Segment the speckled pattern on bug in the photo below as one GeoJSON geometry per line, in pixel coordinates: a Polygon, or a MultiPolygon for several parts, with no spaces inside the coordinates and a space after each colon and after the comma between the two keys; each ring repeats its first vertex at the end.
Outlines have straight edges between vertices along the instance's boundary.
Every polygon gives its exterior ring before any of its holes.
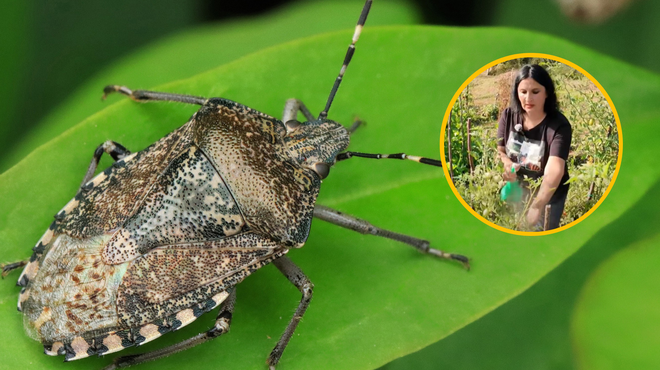
{"type": "Polygon", "coordinates": [[[44,343],[47,355],[65,354],[68,360],[112,352],[153,339],[164,333],[187,324],[218,305],[227,295],[226,291],[252,272],[287,252],[287,247],[302,246],[309,231],[314,204],[321,182],[314,172],[302,167],[288,156],[284,142],[286,131],[282,122],[236,103],[221,99],[211,99],[188,123],[148,148],[116,162],[82,187],[76,196],[59,212],[55,221],[38,243],[19,280],[22,289],[17,307],[25,314],[25,326],[32,337],[44,343]]]}
{"type": "Polygon", "coordinates": [[[29,261],[3,266],[3,274],[26,263],[17,283],[22,287],[17,307],[24,315],[24,325],[29,335],[42,343],[47,355],[64,355],[67,361],[111,353],[153,340],[166,333],[183,327],[214,308],[220,306],[215,325],[208,331],[162,350],[117,358],[110,369],[152,360],[210,340],[229,331],[237,284],[262,266],[273,263],[303,295],[298,307],[267,361],[271,368],[275,367],[311,301],[313,284],[297,266],[285,256],[289,249],[302,247],[308,238],[313,217],[359,232],[396,240],[433,256],[457,261],[469,268],[467,257],[430,248],[429,241],[375,227],[366,221],[315,203],[323,180],[336,162],[354,157],[407,160],[437,166],[442,165],[436,160],[403,154],[372,154],[346,151],[352,130],[327,118],[328,111],[351,58],[371,5],[371,0],[367,0],[363,9],[342,67],[323,110],[316,119],[299,100],[287,100],[282,121],[230,100],[129,89],[118,85],[106,86],[105,93],[119,92],[139,101],[156,100],[195,104],[202,106],[184,125],[142,151],[133,154],[118,143],[107,141],[98,147],[83,182],[74,198],[55,216],[55,220],[38,242],[29,261]],[[112,166],[93,177],[102,154],[108,153],[116,160],[112,166]],[[308,119],[304,124],[295,120],[300,112],[308,119]]]}

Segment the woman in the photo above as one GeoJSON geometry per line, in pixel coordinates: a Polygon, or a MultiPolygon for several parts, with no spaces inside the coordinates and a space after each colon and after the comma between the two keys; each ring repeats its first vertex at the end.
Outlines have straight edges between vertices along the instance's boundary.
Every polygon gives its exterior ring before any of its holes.
{"type": "Polygon", "coordinates": [[[559,109],[553,81],[545,69],[537,64],[523,66],[518,73],[513,84],[510,107],[504,110],[500,117],[498,129],[498,154],[504,165],[504,179],[508,181],[521,180],[526,176],[534,179],[542,177],[542,183],[529,208],[526,217],[527,222],[531,227],[542,228],[546,223],[544,219],[546,205],[551,205],[547,229],[558,228],[567,196],[569,185],[565,183],[569,178],[567,163],[572,133],[571,125],[559,109]]]}

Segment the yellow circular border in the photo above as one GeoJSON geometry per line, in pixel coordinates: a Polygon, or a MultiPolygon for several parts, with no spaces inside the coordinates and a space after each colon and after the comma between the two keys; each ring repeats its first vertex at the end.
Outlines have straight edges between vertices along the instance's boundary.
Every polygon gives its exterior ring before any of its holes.
{"type": "Polygon", "coordinates": [[[611,190],[615,182],[619,172],[622,160],[623,146],[623,141],[621,125],[619,117],[615,107],[610,97],[599,82],[585,70],[573,63],[565,59],[552,55],[540,53],[520,53],[501,58],[487,64],[474,73],[462,84],[454,95],[444,115],[440,138],[440,151],[444,174],[453,192],[457,198],[466,209],[481,221],[490,226],[501,231],[516,235],[529,236],[539,236],[552,234],[569,228],[581,222],[600,206],[611,190]],[[575,221],[556,229],[539,232],[518,231],[505,228],[494,223],[486,219],[471,208],[464,200],[455,187],[448,171],[448,167],[444,147],[445,133],[448,117],[450,117],[451,111],[459,96],[467,86],[470,83],[479,75],[489,68],[500,63],[515,59],[523,58],[528,57],[549,59],[557,61],[567,65],[582,73],[597,87],[606,99],[613,113],[617,125],[619,146],[616,168],[611,181],[608,187],[599,201],[587,212],[575,221]]]}

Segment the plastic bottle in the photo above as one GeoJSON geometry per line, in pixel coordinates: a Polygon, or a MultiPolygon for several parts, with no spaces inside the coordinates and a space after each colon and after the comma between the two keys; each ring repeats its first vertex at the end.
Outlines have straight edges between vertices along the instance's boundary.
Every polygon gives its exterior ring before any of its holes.
{"type": "MultiPolygon", "coordinates": [[[[522,189],[518,181],[514,180],[515,181],[510,181],[505,184],[502,188],[500,192],[500,196],[502,201],[511,202],[517,202],[521,201],[522,197],[522,189]]],[[[519,166],[520,165],[514,164],[511,167],[511,172],[515,174],[516,171],[519,166]]]]}

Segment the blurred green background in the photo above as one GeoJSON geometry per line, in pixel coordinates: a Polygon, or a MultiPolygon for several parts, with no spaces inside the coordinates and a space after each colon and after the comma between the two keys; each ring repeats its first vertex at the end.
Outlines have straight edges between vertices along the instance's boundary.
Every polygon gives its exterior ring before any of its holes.
{"type": "MultiPolygon", "coordinates": [[[[237,2],[201,0],[182,1],[170,0],[117,1],[29,0],[4,1],[0,17],[1,53],[0,116],[0,172],[4,171],[25,155],[26,148],[33,148],[47,140],[48,127],[36,129],[38,125],[57,120],[57,107],[75,103],[66,100],[89,95],[86,83],[139,55],[141,48],[158,48],[163,39],[173,40],[179,32],[200,32],[211,27],[250,28],[254,21],[262,23],[278,15],[290,14],[312,2],[250,2],[248,7],[237,2]]],[[[623,246],[607,243],[613,237],[604,229],[590,242],[529,290],[441,342],[389,364],[386,369],[426,369],[449,368],[472,369],[558,369],[591,368],[588,361],[575,359],[571,333],[574,307],[590,305],[580,297],[584,286],[602,287],[593,273],[602,270],[601,263],[613,265],[623,246]]],[[[415,1],[386,1],[400,7],[405,16],[382,20],[380,24],[397,23],[419,23],[466,26],[501,26],[523,28],[555,35],[660,74],[660,53],[657,46],[660,42],[660,2],[648,0],[632,1],[627,7],[598,23],[580,21],[568,18],[554,0],[442,1],[419,0],[415,1]]],[[[225,57],[229,59],[216,62],[204,57],[204,47],[219,47],[215,45],[202,46],[196,55],[181,55],[184,60],[199,59],[199,70],[182,69],[179,74],[164,73],[160,80],[144,80],[153,85],[189,76],[253,51],[250,47],[240,48],[242,40],[238,35],[225,57]]],[[[616,223],[632,224],[642,216],[645,224],[660,222],[654,203],[640,202],[616,223]]],[[[261,48],[295,38],[303,27],[312,35],[315,28],[291,21],[285,38],[278,39],[252,35],[262,40],[261,48]]],[[[642,240],[655,234],[640,224],[639,229],[631,230],[632,240],[642,240]]],[[[660,184],[656,184],[644,197],[654,199],[660,198],[660,184]]],[[[98,82],[98,92],[89,99],[99,99],[103,83],[130,83],[125,80],[98,82]]],[[[332,19],[308,19],[309,23],[331,22],[332,19]]],[[[523,45],[521,49],[533,52],[534,45],[523,45]]],[[[318,27],[317,32],[332,30],[331,26],[318,27]]],[[[172,60],[162,60],[163,64],[177,64],[172,60]]],[[[578,339],[586,336],[578,330],[578,339]]],[[[363,0],[348,0],[359,4],[363,0]]]]}
{"type": "MultiPolygon", "coordinates": [[[[0,17],[1,53],[0,116],[2,120],[0,127],[0,173],[15,163],[26,153],[13,154],[26,136],[34,133],[34,127],[88,79],[143,47],[181,31],[221,24],[236,24],[254,17],[268,18],[269,14],[300,6],[300,2],[281,0],[248,2],[200,0],[179,1],[175,0],[111,1],[94,0],[82,2],[71,0],[9,0],[4,2],[0,17]]],[[[556,35],[656,72],[660,72],[660,54],[657,47],[660,36],[660,23],[656,20],[660,13],[660,1],[636,0],[599,24],[584,23],[565,17],[556,0],[541,0],[530,2],[523,0],[476,0],[456,1],[410,0],[402,3],[417,16],[411,21],[429,24],[470,26],[493,25],[526,28],[556,35]]],[[[300,24],[288,24],[292,36],[300,24]]],[[[309,19],[309,22],[326,22],[330,20],[309,19]]],[[[122,81],[107,81],[107,83],[127,83],[122,81]]]]}

